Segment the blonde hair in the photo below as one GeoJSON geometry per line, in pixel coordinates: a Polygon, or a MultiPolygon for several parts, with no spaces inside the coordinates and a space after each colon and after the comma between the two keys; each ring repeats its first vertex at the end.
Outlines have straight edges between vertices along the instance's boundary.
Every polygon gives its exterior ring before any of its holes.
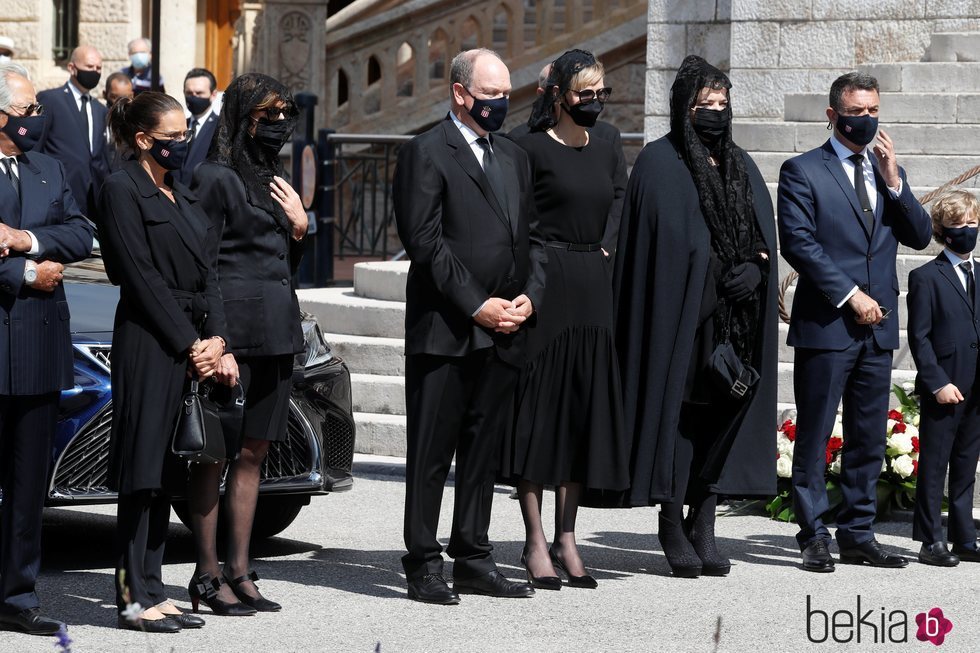
{"type": "Polygon", "coordinates": [[[955,223],[971,214],[980,221],[980,202],[971,192],[963,190],[953,190],[943,195],[933,203],[931,213],[933,232],[933,236],[936,242],[945,245],[943,237],[943,226],[945,222],[955,223]]]}
{"type": "Polygon", "coordinates": [[[604,78],[604,67],[597,59],[594,65],[583,68],[573,75],[570,81],[569,88],[576,91],[595,84],[604,78]]]}

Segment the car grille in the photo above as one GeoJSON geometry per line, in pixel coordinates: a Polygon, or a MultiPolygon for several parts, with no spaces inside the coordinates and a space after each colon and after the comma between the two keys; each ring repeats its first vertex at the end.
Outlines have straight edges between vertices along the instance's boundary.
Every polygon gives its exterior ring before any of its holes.
{"type": "Polygon", "coordinates": [[[287,436],[285,440],[271,443],[267,457],[263,463],[262,472],[262,479],[279,478],[284,478],[307,475],[312,471],[310,445],[307,430],[295,411],[291,410],[288,417],[287,430],[287,436]]]}
{"type": "Polygon", "coordinates": [[[324,429],[325,433],[324,443],[327,448],[324,455],[325,467],[347,471],[351,471],[351,464],[355,442],[355,431],[354,424],[350,421],[332,413],[328,413],[324,429]]]}
{"type": "Polygon", "coordinates": [[[75,437],[60,459],[53,482],[53,491],[59,494],[79,496],[94,493],[107,493],[109,445],[112,417],[112,404],[108,404],[75,437]]]}
{"type": "Polygon", "coordinates": [[[85,347],[94,358],[108,369],[111,368],[111,345],[89,345],[85,347]]]}

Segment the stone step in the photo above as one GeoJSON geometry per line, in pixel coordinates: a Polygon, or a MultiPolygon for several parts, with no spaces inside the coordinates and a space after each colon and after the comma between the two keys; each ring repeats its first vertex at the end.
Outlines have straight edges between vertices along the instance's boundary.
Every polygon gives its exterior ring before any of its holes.
{"type": "Polygon", "coordinates": [[[931,34],[930,43],[926,52],[926,60],[932,62],[980,62],[980,32],[940,32],[931,34]]]}
{"type": "MultiPolygon", "coordinates": [[[[735,142],[754,156],[754,152],[790,152],[801,153],[822,145],[831,135],[826,128],[826,118],[814,118],[812,122],[785,122],[735,121],[733,126],[735,142]]],[[[882,126],[896,144],[900,163],[905,154],[972,154],[980,149],[980,131],[975,124],[921,124],[893,123],[889,120],[882,126]]],[[[826,103],[826,97],[821,102],[826,103]]]]}
{"type": "Polygon", "coordinates": [[[387,375],[391,374],[398,375],[404,374],[404,340],[400,338],[384,338],[333,333],[325,333],[324,336],[334,352],[344,359],[352,373],[387,375]]]}
{"type": "Polygon", "coordinates": [[[352,288],[335,287],[331,288],[302,289],[297,291],[301,309],[311,313],[316,316],[321,327],[325,332],[399,339],[404,337],[404,319],[405,303],[401,302],[372,299],[357,296],[352,288]]]}
{"type": "Polygon", "coordinates": [[[354,264],[354,290],[356,295],[367,298],[380,300],[405,302],[405,289],[410,261],[400,261],[365,262],[354,264]]]}
{"type": "MultiPolygon", "coordinates": [[[[978,165],[977,156],[926,154],[900,154],[899,160],[914,187],[937,187],[960,175],[978,165]]],[[[788,159],[799,154],[794,152],[752,152],[751,156],[758,166],[763,177],[768,182],[778,181],[780,166],[788,159]]],[[[980,174],[962,184],[963,188],[980,188],[980,174]]]]}
{"type": "MultiPolygon", "coordinates": [[[[891,135],[893,123],[917,123],[934,124],[977,123],[978,119],[976,108],[980,102],[980,93],[952,92],[961,90],[959,86],[952,86],[941,90],[947,92],[884,92],[880,94],[881,106],[879,118],[883,126],[891,135]]],[[[824,129],[827,122],[826,112],[829,102],[827,93],[789,93],[784,98],[784,120],[811,123],[819,123],[824,129]]],[[[903,143],[896,139],[899,146],[903,143]]]]}
{"type": "MultiPolygon", "coordinates": [[[[796,404],[795,398],[793,380],[793,364],[780,362],[778,366],[777,400],[778,404],[796,404]]],[[[914,382],[915,372],[906,370],[892,370],[892,382],[899,384],[906,382],[914,382]]],[[[897,406],[897,400],[892,394],[889,401],[892,407],[897,406]]]]}
{"type": "Polygon", "coordinates": [[[860,65],[857,69],[877,77],[880,92],[931,92],[942,93],[955,89],[961,92],[980,92],[980,62],[902,62],[900,63],[884,63],[860,65]]]}
{"type": "Polygon", "coordinates": [[[405,415],[405,390],[404,377],[372,374],[352,373],[351,378],[353,408],[355,412],[391,415],[405,415]]]}
{"type": "MultiPolygon", "coordinates": [[[[893,369],[908,371],[914,371],[915,367],[908,344],[907,330],[901,329],[899,333],[900,344],[898,349],[894,350],[893,357],[893,369]]],[[[778,344],[779,348],[778,361],[782,363],[794,363],[794,348],[786,344],[786,340],[790,326],[780,321],[778,326],[779,328],[779,340],[778,344]]]]}
{"type": "Polygon", "coordinates": [[[406,441],[406,418],[402,415],[390,415],[355,412],[354,417],[357,430],[355,449],[356,453],[390,456],[405,457],[407,452],[406,441]]]}

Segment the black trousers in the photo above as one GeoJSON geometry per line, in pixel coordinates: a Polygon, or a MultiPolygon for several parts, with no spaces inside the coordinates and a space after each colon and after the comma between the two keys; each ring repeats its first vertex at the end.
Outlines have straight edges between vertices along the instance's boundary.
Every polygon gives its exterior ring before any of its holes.
{"type": "Polygon", "coordinates": [[[410,580],[431,573],[442,573],[443,561],[437,531],[444,488],[454,453],[456,457],[454,515],[447,555],[455,559],[453,577],[470,578],[486,574],[496,569],[488,536],[494,481],[502,439],[512,420],[514,394],[519,372],[517,368],[502,362],[492,348],[461,357],[445,357],[422,354],[408,355],[406,360],[407,436],[406,490],[404,535],[407,553],[402,559],[406,575],[410,580]]]}
{"type": "Polygon", "coordinates": [[[52,441],[57,421],[58,393],[29,396],[0,396],[0,485],[3,489],[2,521],[0,521],[0,611],[14,613],[39,606],[39,600],[34,588],[40,568],[42,513],[51,458],[52,441]]]}
{"type": "Polygon", "coordinates": [[[980,383],[968,391],[963,391],[965,401],[955,404],[940,404],[931,396],[922,398],[920,424],[920,446],[913,525],[913,539],[928,544],[945,541],[958,545],[971,545],[978,538],[973,519],[973,498],[978,458],[980,454],[980,383]],[[949,498],[948,539],[943,537],[941,508],[947,465],[949,469],[949,498]]]}
{"type": "Polygon", "coordinates": [[[797,348],[795,352],[794,383],[798,415],[792,474],[792,493],[797,522],[801,529],[796,538],[802,550],[817,539],[830,540],[829,532],[821,517],[829,508],[825,477],[826,463],[826,447],[836,420],[837,408],[843,399],[843,429],[846,436],[842,452],[841,488],[842,506],[838,515],[836,537],[841,547],[850,548],[874,539],[873,526],[877,511],[877,484],[885,454],[888,402],[891,379],[892,351],[879,348],[870,332],[868,336],[842,351],[797,348]]]}
{"type": "Polygon", "coordinates": [[[117,560],[115,579],[117,606],[120,612],[126,608],[127,601],[123,591],[123,585],[129,590],[128,603],[139,603],[144,609],[158,604],[167,598],[162,580],[162,566],[171,506],[170,496],[152,490],[141,490],[134,493],[120,495],[117,507],[117,530],[116,534],[117,560]]]}

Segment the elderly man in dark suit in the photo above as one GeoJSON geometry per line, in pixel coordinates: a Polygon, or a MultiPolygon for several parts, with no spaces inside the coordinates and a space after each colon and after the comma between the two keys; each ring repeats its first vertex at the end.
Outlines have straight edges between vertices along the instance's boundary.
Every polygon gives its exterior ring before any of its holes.
{"type": "Polygon", "coordinates": [[[100,83],[103,57],[95,47],[81,45],[73,51],[68,66],[70,78],[63,86],[38,93],[38,101],[43,105],[48,127],[37,150],[60,161],[68,175],[73,195],[83,214],[94,220],[98,194],[109,167],[106,138],[106,125],[107,109],[91,92],[100,83]]]}
{"type": "Polygon", "coordinates": [[[218,124],[218,114],[215,110],[215,103],[218,95],[216,79],[211,72],[203,68],[194,68],[187,73],[183,88],[186,107],[191,115],[188,119],[189,150],[183,165],[177,174],[178,180],[189,186],[192,181],[194,171],[206,158],[218,124]]]}
{"type": "Polygon", "coordinates": [[[40,614],[35,584],[40,566],[41,542],[41,519],[53,435],[56,427],[59,392],[74,385],[68,306],[61,281],[63,264],[87,258],[92,248],[92,228],[76,207],[63,165],[54,159],[32,151],[43,131],[44,121],[26,70],[17,64],[0,64],[0,270],[0,480],[3,491],[3,507],[0,525],[0,628],[44,636],[56,632],[62,624],[40,614]]]}
{"type": "Polygon", "coordinates": [[[878,132],[879,95],[877,81],[867,74],[851,73],[839,77],[831,87],[827,117],[834,128],[831,138],[820,147],[784,162],[780,173],[777,212],[782,255],[800,275],[792,310],[788,344],[795,348],[794,384],[798,414],[792,477],[793,497],[804,570],[831,573],[835,565],[827,547],[831,538],[821,516],[829,509],[825,480],[825,450],[840,402],[843,398],[843,428],[846,435],[841,472],[842,505],[836,521],[841,562],[895,568],[907,566],[907,559],[886,553],[874,538],[873,525],[876,514],[876,485],[883,464],[893,350],[899,345],[897,250],[899,243],[919,250],[927,247],[932,234],[930,218],[913,196],[904,171],[897,164],[894,143],[885,131],[878,132]]]}
{"type": "Polygon", "coordinates": [[[394,205],[399,234],[412,263],[407,280],[406,331],[406,386],[408,442],[405,520],[406,555],[402,558],[411,599],[440,604],[458,603],[461,591],[503,597],[525,597],[534,594],[529,584],[510,581],[497,571],[488,537],[496,459],[511,413],[514,390],[524,357],[522,326],[538,305],[543,287],[542,246],[529,240],[529,218],[533,210],[533,190],[527,156],[514,142],[492,136],[505,119],[511,85],[508,69],[494,52],[481,49],[462,52],[451,62],[451,112],[444,121],[412,140],[400,150],[394,182],[394,205]],[[443,560],[436,535],[443,489],[454,454],[456,458],[454,519],[447,554],[455,559],[452,590],[442,576],[443,560]]]}

